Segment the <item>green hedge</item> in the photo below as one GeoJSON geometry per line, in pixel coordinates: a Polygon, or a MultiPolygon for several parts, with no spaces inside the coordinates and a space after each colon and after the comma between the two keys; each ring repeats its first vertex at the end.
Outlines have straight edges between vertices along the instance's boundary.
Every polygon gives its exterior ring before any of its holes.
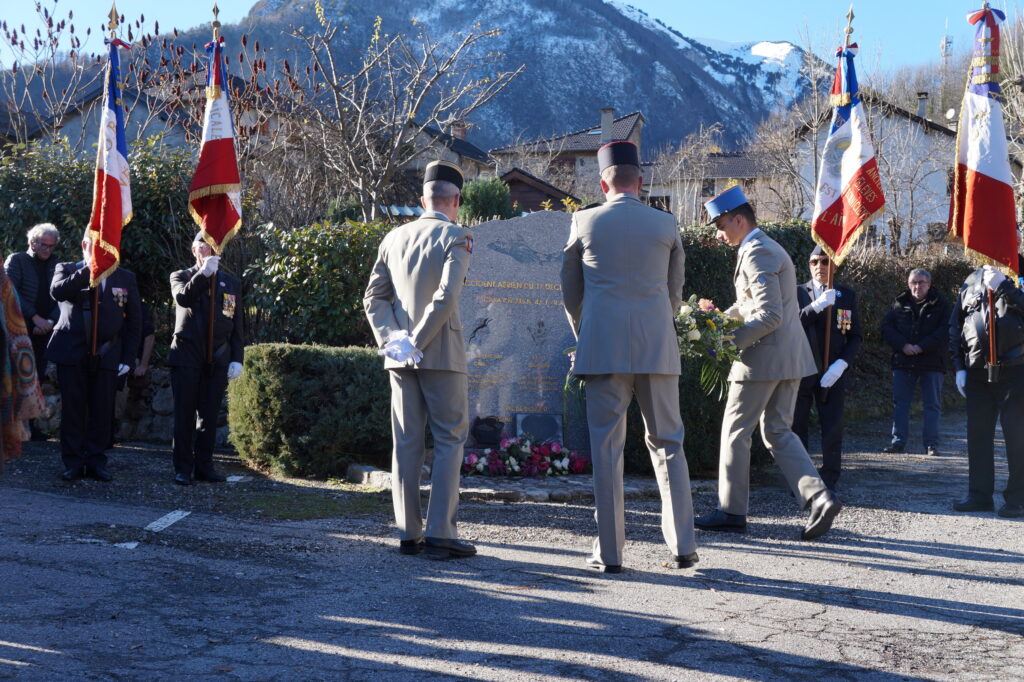
{"type": "Polygon", "coordinates": [[[242,377],[230,383],[229,398],[230,440],[244,461],[255,468],[293,476],[327,477],[344,475],[350,463],[356,462],[390,468],[391,433],[389,412],[390,396],[389,380],[375,349],[356,347],[338,348],[281,344],[261,344],[247,347],[242,377]]]}

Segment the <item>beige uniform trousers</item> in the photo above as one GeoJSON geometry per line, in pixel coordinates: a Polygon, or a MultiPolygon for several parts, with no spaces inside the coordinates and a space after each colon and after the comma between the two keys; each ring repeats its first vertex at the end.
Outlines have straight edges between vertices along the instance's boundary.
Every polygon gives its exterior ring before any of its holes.
{"type": "Polygon", "coordinates": [[[419,485],[425,454],[425,426],[429,422],[435,445],[425,535],[432,538],[457,539],[456,518],[463,451],[468,432],[467,374],[443,370],[389,370],[392,393],[391,411],[394,447],[392,462],[392,495],[396,521],[402,541],[418,539],[424,535],[419,485]]]}
{"type": "Polygon", "coordinates": [[[753,431],[760,421],[764,441],[795,495],[805,506],[811,497],[826,488],[801,442],[791,429],[800,378],[776,381],[735,381],[730,384],[721,433],[719,472],[719,503],[722,510],[731,514],[746,515],[748,511],[750,452],[753,431]]]}
{"type": "Polygon", "coordinates": [[[623,499],[623,451],[626,434],[626,414],[634,391],[644,420],[646,439],[662,501],[662,532],[670,551],[676,555],[685,556],[696,550],[690,482],[683,446],[684,430],[679,408],[679,376],[654,374],[604,374],[588,376],[586,382],[587,416],[589,425],[598,534],[593,546],[593,555],[606,565],[621,565],[625,539],[623,499]]]}

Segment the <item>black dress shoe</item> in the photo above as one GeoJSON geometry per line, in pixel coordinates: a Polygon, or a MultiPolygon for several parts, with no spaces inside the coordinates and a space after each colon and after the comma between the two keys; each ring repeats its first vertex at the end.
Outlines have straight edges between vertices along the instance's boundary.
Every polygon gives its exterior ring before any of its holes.
{"type": "Polygon", "coordinates": [[[61,475],[61,479],[64,481],[71,482],[83,477],[83,467],[76,467],[74,468],[70,468],[64,471],[61,475]]]}
{"type": "Polygon", "coordinates": [[[831,490],[826,489],[815,494],[809,502],[810,510],[810,516],[800,538],[804,540],[810,540],[820,537],[829,531],[835,518],[843,507],[831,490]]]}
{"type": "Polygon", "coordinates": [[[39,442],[48,441],[49,437],[46,433],[40,430],[33,425],[30,430],[31,430],[30,440],[34,442],[39,442]]]}
{"type": "Polygon", "coordinates": [[[183,486],[188,486],[192,485],[192,480],[188,475],[179,473],[174,476],[174,483],[183,486]]]}
{"type": "Polygon", "coordinates": [[[976,498],[968,496],[962,500],[953,504],[953,509],[956,511],[966,512],[983,511],[990,511],[994,510],[994,504],[991,498],[986,499],[976,498]]]}
{"type": "Polygon", "coordinates": [[[882,452],[887,454],[902,453],[906,450],[903,444],[898,444],[894,443],[883,448],[882,452]]]}
{"type": "Polygon", "coordinates": [[[227,480],[225,476],[213,470],[211,470],[204,472],[196,472],[195,477],[195,481],[203,481],[213,483],[225,482],[227,480]]]}
{"type": "Polygon", "coordinates": [[[88,475],[94,479],[103,482],[109,482],[113,480],[113,476],[103,467],[92,467],[87,470],[88,475]]]}
{"type": "Polygon", "coordinates": [[[585,561],[588,568],[596,570],[600,572],[611,574],[621,574],[624,568],[620,565],[610,565],[604,564],[599,558],[591,556],[585,561]]]}
{"type": "Polygon", "coordinates": [[[456,539],[447,539],[426,537],[424,547],[426,554],[432,558],[438,559],[463,558],[474,556],[476,553],[476,549],[472,544],[456,539]]]}
{"type": "Polygon", "coordinates": [[[424,542],[423,538],[412,540],[400,540],[399,553],[405,555],[415,555],[420,553],[423,551],[425,542],[424,542]]]}
{"type": "Polygon", "coordinates": [[[663,562],[662,566],[666,568],[679,569],[690,568],[699,561],[698,553],[694,552],[686,555],[672,555],[669,561],[663,562]]]}
{"type": "Polygon", "coordinates": [[[1006,503],[1001,506],[997,513],[998,516],[1005,518],[1017,518],[1024,517],[1024,505],[1018,504],[1006,503]]]}
{"type": "Polygon", "coordinates": [[[695,528],[703,530],[743,533],[746,531],[746,516],[727,513],[720,509],[716,510],[708,514],[695,518],[694,523],[695,528]]]}

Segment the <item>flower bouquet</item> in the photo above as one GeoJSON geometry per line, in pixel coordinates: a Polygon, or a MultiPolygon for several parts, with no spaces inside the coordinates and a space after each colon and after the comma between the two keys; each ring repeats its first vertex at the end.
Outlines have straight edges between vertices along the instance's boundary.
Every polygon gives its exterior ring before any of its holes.
{"type": "Polygon", "coordinates": [[[692,295],[681,307],[676,317],[680,356],[701,361],[700,384],[707,395],[717,394],[719,399],[724,396],[727,386],[727,377],[731,363],[739,358],[739,351],[732,341],[732,332],[742,325],[740,321],[727,315],[718,309],[711,300],[692,295]]]}
{"type": "Polygon", "coordinates": [[[582,474],[590,472],[590,456],[567,449],[559,441],[551,441],[543,443],[534,443],[528,438],[514,437],[501,439],[500,448],[489,448],[481,450],[470,450],[466,452],[462,467],[462,475],[511,476],[536,477],[571,474],[582,474]]]}

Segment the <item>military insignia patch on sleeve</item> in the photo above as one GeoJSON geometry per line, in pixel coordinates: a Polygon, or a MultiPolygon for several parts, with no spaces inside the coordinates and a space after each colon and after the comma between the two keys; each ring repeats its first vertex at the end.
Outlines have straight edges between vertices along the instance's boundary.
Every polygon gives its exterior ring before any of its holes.
{"type": "Polygon", "coordinates": [[[466,248],[468,253],[472,254],[473,250],[473,237],[471,236],[467,236],[466,239],[466,248]]]}
{"type": "Polygon", "coordinates": [[[759,274],[756,278],[756,282],[760,285],[762,286],[766,286],[767,282],[767,277],[762,273],[763,274],[759,274]]]}

